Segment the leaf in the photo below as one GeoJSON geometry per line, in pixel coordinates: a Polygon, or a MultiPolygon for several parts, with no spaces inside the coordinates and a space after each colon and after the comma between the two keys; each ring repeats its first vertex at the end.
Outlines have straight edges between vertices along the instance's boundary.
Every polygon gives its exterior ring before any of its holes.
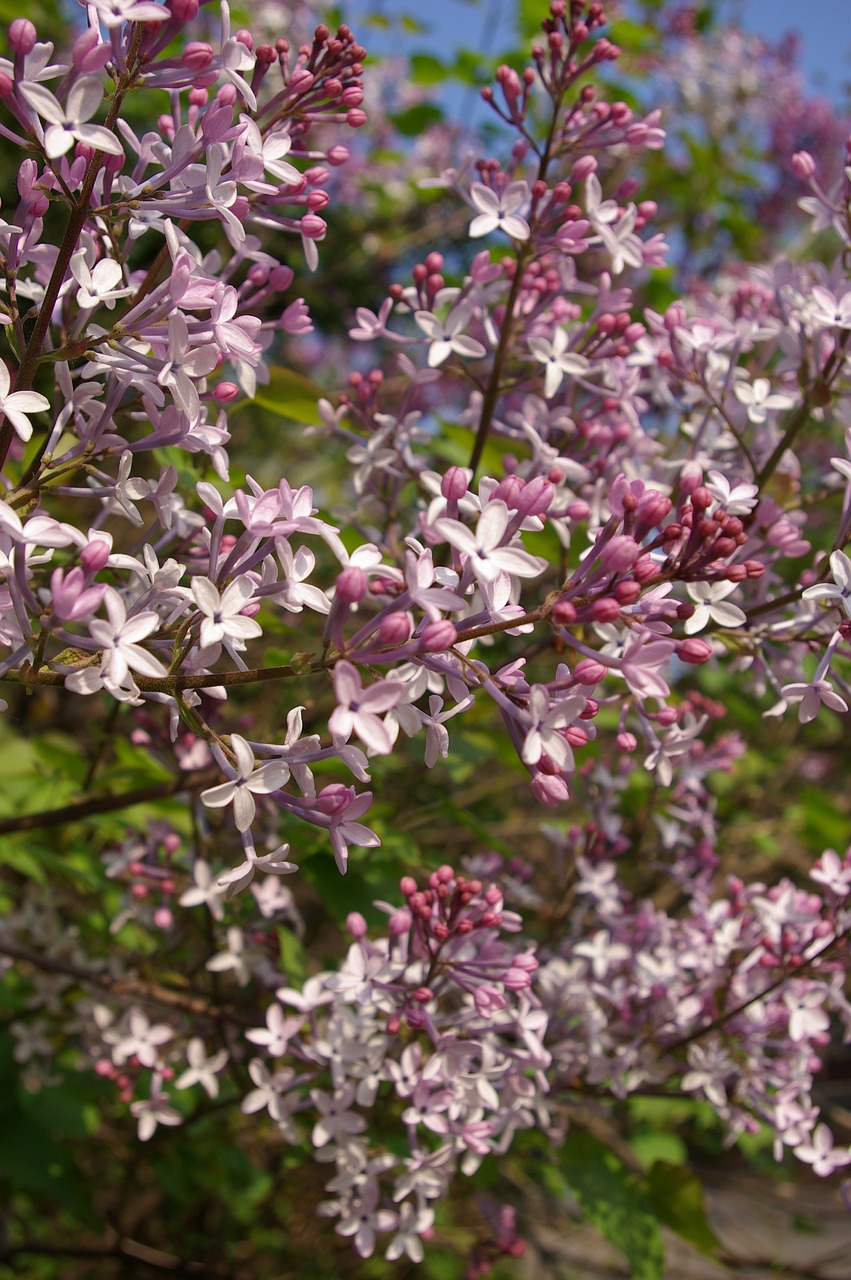
{"type": "Polygon", "coordinates": [[[676,1165],[658,1161],[648,1174],[648,1195],[660,1221],[670,1228],[705,1254],[712,1256],[721,1246],[706,1217],[703,1202],[703,1189],[699,1180],[693,1172],[676,1165]]]}
{"type": "Polygon", "coordinates": [[[561,1154],[560,1162],[568,1184],[574,1192],[585,1215],[595,1228],[624,1254],[629,1263],[632,1280],[663,1280],[664,1254],[657,1218],[638,1180],[631,1175],[613,1152],[589,1134],[574,1129],[569,1135],[561,1154]]]}
{"type": "Polygon", "coordinates": [[[444,114],[440,108],[432,104],[426,103],[420,103],[402,112],[391,115],[390,120],[399,132],[408,137],[418,136],[434,125],[443,122],[444,114]]]}
{"type": "Polygon", "coordinates": [[[276,366],[271,369],[269,385],[259,385],[251,403],[258,405],[284,418],[308,425],[314,425],[320,421],[317,405],[324,392],[307,378],[293,370],[276,366]]]}
{"type": "Polygon", "coordinates": [[[424,52],[416,52],[410,58],[411,78],[414,83],[427,85],[436,84],[441,84],[445,81],[447,74],[447,69],[439,59],[432,54],[424,52]]]}

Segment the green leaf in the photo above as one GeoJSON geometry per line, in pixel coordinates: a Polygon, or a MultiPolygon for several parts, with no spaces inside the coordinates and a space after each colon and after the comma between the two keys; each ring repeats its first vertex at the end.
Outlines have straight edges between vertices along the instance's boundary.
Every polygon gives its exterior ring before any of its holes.
{"type": "Polygon", "coordinates": [[[441,109],[433,104],[421,103],[402,112],[390,116],[390,120],[399,132],[408,137],[414,137],[424,132],[430,127],[443,121],[444,115],[441,109]]]}
{"type": "Polygon", "coordinates": [[[324,392],[307,378],[293,370],[281,367],[272,367],[270,374],[270,382],[266,385],[259,385],[252,402],[284,418],[308,425],[316,424],[320,420],[317,408],[318,400],[323,397],[324,392]]]}
{"type": "Polygon", "coordinates": [[[706,1217],[703,1202],[703,1189],[699,1180],[693,1172],[676,1165],[660,1161],[654,1165],[648,1176],[648,1197],[661,1222],[706,1254],[713,1255],[721,1246],[706,1217]]]}
{"type": "Polygon", "coordinates": [[[569,1135],[561,1154],[561,1165],[568,1183],[576,1195],[584,1214],[596,1229],[623,1253],[629,1263],[632,1280],[663,1280],[664,1254],[657,1218],[638,1180],[628,1172],[615,1154],[589,1134],[574,1129],[569,1135]]]}
{"type": "Polygon", "coordinates": [[[439,59],[430,53],[422,52],[413,53],[410,60],[411,78],[414,83],[427,85],[436,84],[441,84],[445,81],[447,74],[447,69],[439,59]]]}

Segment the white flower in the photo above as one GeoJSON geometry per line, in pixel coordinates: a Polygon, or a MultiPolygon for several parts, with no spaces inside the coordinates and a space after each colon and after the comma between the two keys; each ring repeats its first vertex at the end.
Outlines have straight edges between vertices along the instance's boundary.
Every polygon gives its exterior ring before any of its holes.
{"type": "Polygon", "coordinates": [[[521,757],[524,763],[530,766],[537,765],[544,753],[563,771],[571,771],[574,767],[573,753],[561,730],[572,724],[585,707],[585,698],[581,696],[570,697],[552,704],[547,687],[537,684],[531,690],[527,709],[531,723],[522,748],[521,757]]]}
{"type": "Polygon", "coordinates": [[[229,1057],[227,1050],[223,1049],[207,1058],[204,1041],[196,1036],[188,1042],[186,1055],[189,1067],[175,1082],[175,1086],[179,1091],[199,1083],[211,1098],[217,1097],[219,1090],[219,1083],[216,1076],[224,1067],[229,1057]]]}
{"type": "Polygon", "coordinates": [[[11,382],[8,369],[4,361],[0,359],[0,411],[9,421],[21,440],[28,441],[32,435],[33,429],[27,415],[47,410],[51,407],[48,399],[39,393],[28,391],[18,391],[10,393],[11,382]]]}
{"type": "Polygon", "coordinates": [[[134,671],[148,677],[161,678],[167,674],[165,667],[137,642],[157,631],[162,620],[152,611],[141,612],[128,620],[124,601],[113,588],[107,588],[104,599],[109,621],[95,620],[89,623],[89,633],[102,649],[100,669],[89,667],[74,673],[66,679],[66,686],[77,693],[90,694],[105,686],[114,694],[118,691],[139,693],[129,672],[134,671]]]}
{"type": "Polygon", "coordinates": [[[470,225],[469,232],[470,238],[478,238],[498,229],[504,230],[513,240],[524,241],[531,237],[528,221],[515,212],[528,202],[529,190],[525,180],[511,183],[501,195],[481,183],[474,183],[471,188],[470,199],[478,213],[470,225]]]}
{"type": "Polygon", "coordinates": [[[815,323],[833,327],[851,329],[851,290],[847,290],[838,300],[832,292],[822,286],[814,286],[811,295],[812,303],[809,309],[809,318],[815,323]]]}
{"type": "Polygon", "coordinates": [[[69,91],[64,110],[54,95],[42,85],[26,81],[20,82],[17,87],[28,106],[48,123],[44,137],[44,152],[50,160],[63,156],[78,140],[102,152],[119,156],[124,156],[123,146],[117,137],[105,127],[86,123],[100,108],[104,99],[104,87],[99,76],[89,75],[76,80],[69,91]]]}
{"type": "Polygon", "coordinates": [[[131,1104],[130,1111],[138,1120],[138,1137],[140,1141],[147,1141],[152,1137],[158,1125],[175,1126],[182,1124],[182,1115],[169,1105],[170,1098],[162,1089],[162,1076],[156,1072],[151,1079],[151,1097],[147,1100],[141,1100],[131,1104]]]}
{"type": "Polygon", "coordinates": [[[363,690],[358,670],[348,661],[339,661],[334,668],[334,687],[338,705],[328,721],[331,732],[347,741],[353,731],[373,754],[389,754],[393,744],[390,731],[377,713],[388,711],[399,703],[405,688],[399,681],[387,680],[380,681],[363,690]]]}
{"type": "Polygon", "coordinates": [[[737,483],[732,485],[722,473],[712,469],[708,474],[705,486],[719,504],[730,515],[740,516],[749,513],[757,503],[759,492],[757,485],[745,483],[737,483]]]}
{"type": "Polygon", "coordinates": [[[475,534],[462,522],[448,518],[439,518],[434,525],[439,535],[467,557],[467,564],[478,579],[487,583],[494,582],[502,572],[521,577],[536,577],[546,566],[546,562],[518,547],[501,545],[512,516],[506,504],[498,498],[487,503],[478,521],[475,534]]]}
{"type": "Polygon", "coordinates": [[[836,1169],[851,1164],[851,1150],[834,1147],[832,1134],[827,1125],[821,1124],[816,1129],[811,1143],[800,1145],[794,1148],[794,1153],[800,1160],[811,1165],[815,1174],[821,1177],[829,1176],[836,1169]]]}
{"type": "Polygon", "coordinates": [[[452,352],[473,359],[484,357],[487,349],[478,341],[462,334],[461,331],[470,318],[469,308],[459,307],[451,312],[444,322],[431,312],[423,310],[415,312],[415,321],[431,340],[428,357],[428,366],[434,368],[442,364],[452,352]]]}
{"type": "Polygon", "coordinates": [[[536,359],[546,365],[544,392],[546,399],[551,399],[559,388],[566,374],[581,374],[588,370],[589,363],[586,358],[578,354],[566,352],[569,339],[566,329],[558,327],[555,331],[551,342],[543,338],[532,337],[527,342],[536,359]]]}
{"type": "Polygon", "coordinates": [[[837,550],[830,555],[830,565],[834,580],[834,583],[819,583],[805,589],[802,594],[804,599],[827,599],[840,604],[847,616],[851,618],[851,561],[845,553],[837,550]]]}
{"type": "Polygon", "coordinates": [[[254,619],[244,616],[242,612],[254,594],[254,583],[248,575],[241,575],[228,585],[221,595],[209,578],[197,577],[192,580],[191,589],[193,597],[198,607],[205,616],[201,624],[199,637],[201,646],[207,648],[229,638],[243,640],[262,635],[262,628],[254,619]]]}
{"type": "Polygon", "coordinates": [[[722,627],[732,628],[742,626],[747,620],[746,614],[736,606],[722,602],[735,589],[737,584],[725,581],[716,583],[700,582],[686,584],[688,592],[697,606],[694,613],[684,624],[684,630],[687,635],[693,635],[704,629],[711,621],[722,627]]]}
{"type": "Polygon", "coordinates": [[[133,292],[131,287],[115,288],[123,278],[122,267],[114,259],[104,258],[97,262],[91,270],[87,264],[84,250],[73,255],[70,264],[70,269],[79,286],[76,296],[77,305],[85,309],[91,309],[103,303],[110,309],[114,308],[116,300],[133,292]]]}
{"type": "Polygon", "coordinates": [[[752,384],[742,381],[735,383],[734,392],[737,399],[747,407],[747,416],[752,423],[757,424],[765,422],[769,411],[787,409],[795,403],[795,397],[785,392],[771,392],[771,384],[768,378],[755,378],[752,384]]]}
{"type": "Polygon", "coordinates": [[[245,1033],[246,1039],[265,1048],[266,1052],[272,1057],[280,1057],[286,1054],[289,1041],[301,1028],[304,1022],[304,1015],[285,1016],[280,1004],[271,1004],[267,1010],[266,1027],[249,1029],[245,1033]]]}
{"type": "Polygon", "coordinates": [[[270,794],[283,786],[289,776],[288,766],[283,761],[270,761],[256,769],[254,755],[248,743],[239,734],[230,734],[231,748],[236,758],[237,772],[234,778],[201,793],[202,802],[209,807],[223,807],[233,802],[235,824],[240,832],[246,832],[254,819],[256,809],[254,794],[270,794]]]}

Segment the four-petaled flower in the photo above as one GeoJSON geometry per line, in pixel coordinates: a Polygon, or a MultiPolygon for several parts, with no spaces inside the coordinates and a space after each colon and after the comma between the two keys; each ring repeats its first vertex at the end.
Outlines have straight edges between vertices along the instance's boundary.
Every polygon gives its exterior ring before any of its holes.
{"type": "Polygon", "coordinates": [[[560,326],[555,329],[552,341],[539,337],[528,338],[528,345],[536,359],[545,365],[544,395],[546,399],[551,399],[560,387],[565,375],[579,375],[588,370],[589,363],[586,357],[567,351],[569,339],[567,331],[560,326]]]}
{"type": "Polygon", "coordinates": [[[350,663],[344,660],[337,663],[334,670],[334,687],[338,705],[329,720],[329,729],[346,741],[354,731],[368,750],[376,754],[390,754],[393,743],[390,731],[377,713],[389,711],[400,701],[405,688],[399,681],[387,680],[377,682],[364,690],[357,669],[350,663]]]}
{"type": "Polygon", "coordinates": [[[192,580],[191,589],[194,600],[204,617],[201,623],[199,638],[203,649],[227,639],[245,640],[262,634],[262,627],[252,618],[245,616],[242,612],[251,599],[254,591],[254,584],[248,575],[241,575],[228,585],[221,594],[212,582],[207,577],[197,577],[192,580]]]}
{"type": "Polygon", "coordinates": [[[27,441],[32,437],[33,427],[28,418],[29,414],[42,412],[50,409],[50,401],[40,393],[27,390],[10,392],[11,381],[8,369],[4,361],[0,359],[0,413],[6,417],[21,440],[27,441]]]}
{"type": "Polygon", "coordinates": [[[531,234],[529,224],[517,211],[527,204],[529,197],[529,189],[526,181],[514,181],[500,194],[481,183],[474,183],[471,188],[470,199],[477,213],[469,227],[469,237],[476,238],[486,235],[497,229],[503,230],[515,241],[527,241],[531,234]]]}
{"type": "Polygon", "coordinates": [[[270,794],[284,785],[289,776],[288,766],[282,761],[272,760],[255,769],[255,758],[250,746],[240,734],[230,734],[231,749],[236,759],[236,772],[232,779],[204,791],[201,795],[202,802],[209,807],[223,807],[232,803],[234,808],[234,820],[238,830],[243,833],[250,827],[256,812],[254,794],[270,794]]]}

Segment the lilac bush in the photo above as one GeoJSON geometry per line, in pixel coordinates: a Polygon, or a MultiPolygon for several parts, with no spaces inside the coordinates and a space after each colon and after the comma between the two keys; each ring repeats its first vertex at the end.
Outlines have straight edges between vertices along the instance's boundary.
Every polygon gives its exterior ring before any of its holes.
{"type": "MultiPolygon", "coordinates": [[[[800,197],[799,227],[830,235],[834,262],[796,254],[757,265],[735,262],[660,310],[636,302],[669,253],[656,202],[628,170],[665,146],[665,120],[606,97],[606,71],[618,58],[602,3],[552,0],[525,66],[502,66],[482,96],[501,123],[502,157],[466,156],[429,179],[468,219],[469,255],[435,242],[375,307],[350,300],[348,370],[322,390],[298,383],[311,402],[299,447],[252,454],[250,400],[269,403],[310,328],[310,272],[334,253],[334,177],[364,121],[364,50],[347,26],[318,25],[303,45],[260,39],[190,0],[93,3],[69,51],[56,53],[25,17],[12,22],[0,71],[0,133],[17,166],[17,199],[3,208],[0,390],[2,667],[13,735],[24,703],[41,701],[61,726],[100,724],[81,769],[66,759],[62,806],[34,792],[0,824],[9,846],[0,937],[13,1057],[28,1091],[48,1091],[73,1072],[98,1077],[102,1113],[153,1145],[221,1103],[242,1132],[270,1121],[276,1142],[326,1166],[320,1211],[361,1256],[420,1262],[451,1187],[534,1132],[568,1152],[583,1097],[600,1106],[646,1093],[704,1101],[732,1140],[759,1133],[825,1178],[851,1163],[812,1094],[832,1034],[851,1036],[846,977],[851,851],[824,849],[807,877],[748,881],[728,867],[713,775],[733,775],[746,748],[742,730],[717,732],[723,708],[699,683],[703,672],[782,722],[818,723],[847,714],[851,618],[851,431],[847,349],[851,325],[851,167],[830,190],[809,151],[786,157],[800,197]],[[528,781],[528,806],[550,843],[550,869],[486,847],[451,864],[435,849],[419,868],[397,861],[395,894],[368,920],[352,907],[341,957],[301,950],[300,866],[320,849],[361,870],[418,799],[401,793],[392,760],[445,772],[456,744],[481,731],[528,781]],[[17,836],[90,821],[94,856],[58,869],[61,893],[17,836]],[[312,454],[347,471],[339,500],[309,480],[312,454]],[[637,794],[645,797],[641,859],[629,815],[637,794]]],[[[523,1247],[512,1207],[505,1206],[471,1275],[523,1247]]],[[[643,1265],[662,1271],[652,1239],[643,1265]]]]}

